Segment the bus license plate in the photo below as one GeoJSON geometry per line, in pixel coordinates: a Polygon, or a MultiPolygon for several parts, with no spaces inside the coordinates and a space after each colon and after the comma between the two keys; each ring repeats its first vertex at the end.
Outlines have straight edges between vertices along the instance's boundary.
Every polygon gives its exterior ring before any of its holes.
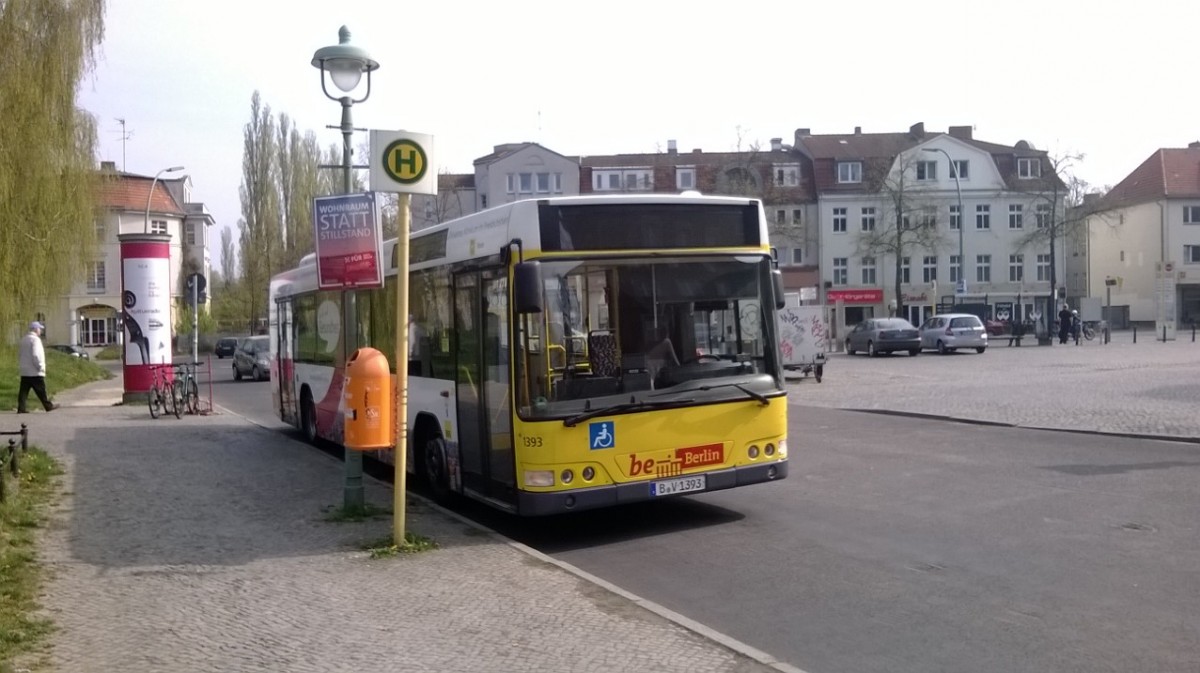
{"type": "Polygon", "coordinates": [[[696,491],[703,491],[706,486],[706,477],[702,475],[667,480],[654,482],[651,483],[651,492],[652,496],[664,496],[696,491]]]}

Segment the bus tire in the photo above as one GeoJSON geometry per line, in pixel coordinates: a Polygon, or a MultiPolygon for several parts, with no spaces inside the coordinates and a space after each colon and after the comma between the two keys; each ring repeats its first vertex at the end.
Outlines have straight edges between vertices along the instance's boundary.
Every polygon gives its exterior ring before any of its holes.
{"type": "Polygon", "coordinates": [[[425,440],[422,449],[420,464],[421,468],[421,475],[427,486],[435,502],[445,504],[450,498],[449,478],[447,464],[447,449],[444,439],[439,435],[433,435],[425,440]]]}
{"type": "Polygon", "coordinates": [[[301,399],[300,411],[301,421],[301,430],[306,441],[314,446],[318,444],[319,440],[316,422],[316,410],[310,390],[306,387],[302,390],[301,399]]]}

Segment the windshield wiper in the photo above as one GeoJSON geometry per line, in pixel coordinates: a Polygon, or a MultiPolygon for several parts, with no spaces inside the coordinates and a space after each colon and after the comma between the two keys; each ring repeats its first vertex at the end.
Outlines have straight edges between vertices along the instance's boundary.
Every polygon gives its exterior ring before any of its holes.
{"type": "Polygon", "coordinates": [[[705,392],[719,388],[730,387],[736,388],[761,404],[761,405],[766,406],[770,404],[769,399],[764,395],[756,391],[750,389],[739,383],[724,383],[720,384],[699,386],[679,391],[666,391],[649,395],[646,397],[657,397],[663,395],[699,391],[705,392]]]}
{"type": "Polygon", "coordinates": [[[622,411],[637,409],[645,409],[689,403],[693,401],[692,397],[678,400],[662,401],[634,400],[597,409],[585,411],[563,420],[563,426],[570,427],[589,419],[622,411]]]}

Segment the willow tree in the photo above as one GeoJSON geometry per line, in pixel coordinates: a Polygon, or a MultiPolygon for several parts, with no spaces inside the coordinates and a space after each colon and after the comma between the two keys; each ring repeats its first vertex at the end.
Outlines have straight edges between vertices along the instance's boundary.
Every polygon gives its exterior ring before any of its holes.
{"type": "Polygon", "coordinates": [[[0,252],[0,326],[8,327],[26,320],[38,309],[48,310],[51,299],[64,293],[83,272],[83,264],[63,262],[91,258],[96,245],[94,225],[96,215],[94,158],[97,144],[94,118],[76,106],[76,94],[82,78],[93,68],[96,49],[104,36],[104,0],[0,0],[0,120],[0,252]]]}

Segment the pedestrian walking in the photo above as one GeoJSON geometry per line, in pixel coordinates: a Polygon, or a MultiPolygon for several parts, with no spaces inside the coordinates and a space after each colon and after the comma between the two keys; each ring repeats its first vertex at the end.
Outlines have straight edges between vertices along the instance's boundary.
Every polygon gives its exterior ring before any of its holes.
{"type": "Polygon", "coordinates": [[[17,413],[28,413],[26,404],[29,391],[33,390],[47,412],[59,408],[58,404],[52,403],[47,394],[45,384],[46,365],[44,348],[41,338],[45,326],[36,320],[29,324],[29,331],[22,340],[19,347],[19,368],[20,380],[17,404],[17,413]]]}
{"type": "Polygon", "coordinates": [[[1071,333],[1073,319],[1073,315],[1068,304],[1064,304],[1058,315],[1059,319],[1059,334],[1060,344],[1066,344],[1071,333]]]}

